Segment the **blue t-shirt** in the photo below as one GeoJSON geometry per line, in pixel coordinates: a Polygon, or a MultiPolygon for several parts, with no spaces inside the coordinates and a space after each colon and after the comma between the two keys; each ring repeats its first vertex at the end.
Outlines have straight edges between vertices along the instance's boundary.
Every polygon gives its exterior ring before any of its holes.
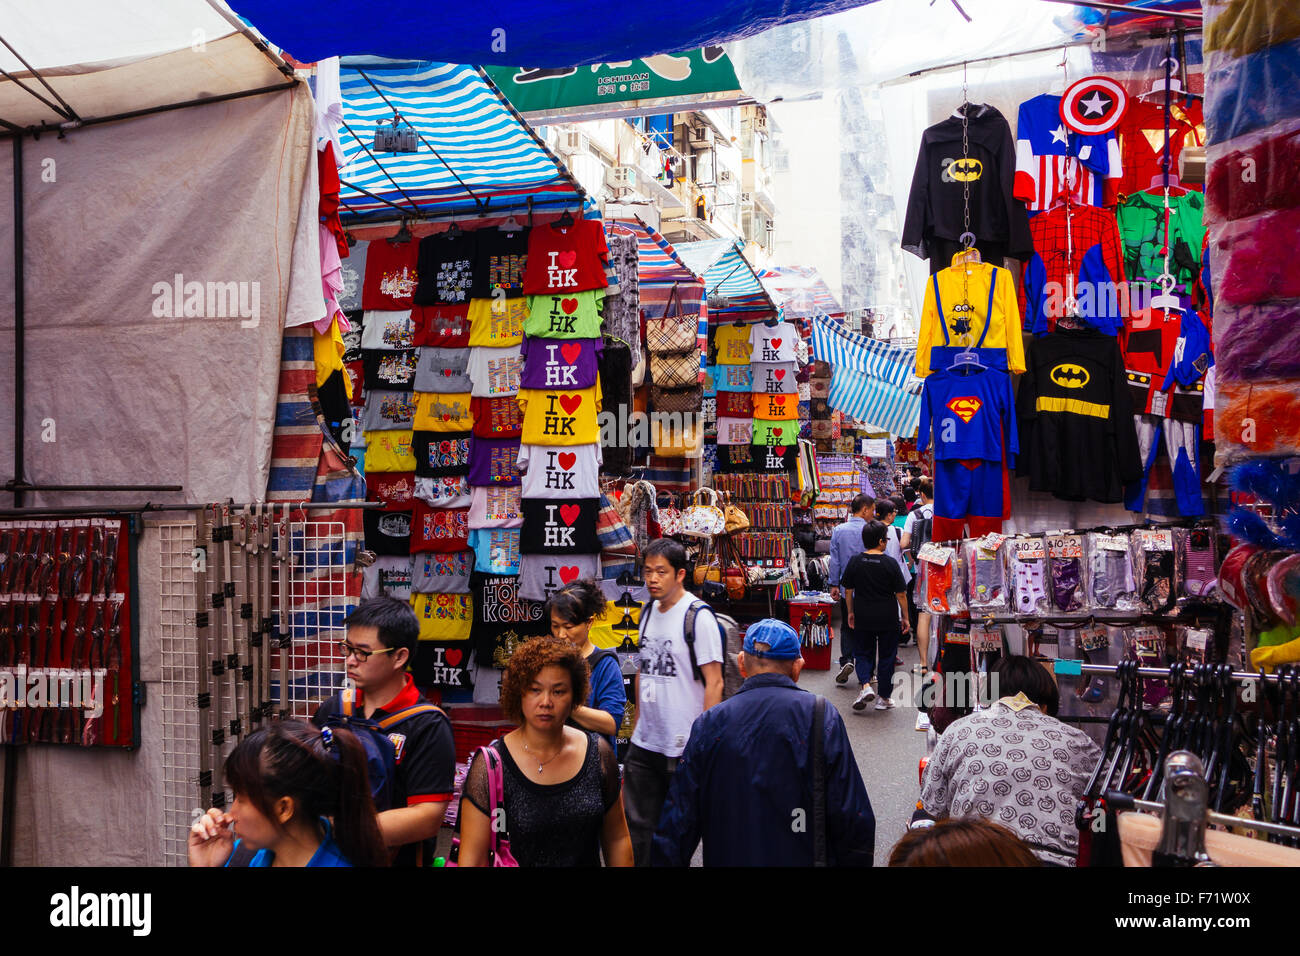
{"type": "MultiPolygon", "coordinates": [[[[306,865],[308,867],[351,867],[352,865],[344,856],[330,834],[329,823],[325,821],[326,835],[315,853],[306,865]]],[[[257,851],[247,866],[252,867],[271,867],[275,855],[267,849],[257,851]]],[[[236,855],[242,841],[236,840],[230,857],[225,865],[229,867],[236,855]]]]}
{"type": "MultiPolygon", "coordinates": [[[[598,648],[588,659],[591,664],[590,687],[586,705],[609,713],[614,720],[617,728],[622,725],[627,701],[621,669],[616,652],[603,652],[598,648]]],[[[616,746],[615,735],[603,735],[612,748],[616,746]]]]}

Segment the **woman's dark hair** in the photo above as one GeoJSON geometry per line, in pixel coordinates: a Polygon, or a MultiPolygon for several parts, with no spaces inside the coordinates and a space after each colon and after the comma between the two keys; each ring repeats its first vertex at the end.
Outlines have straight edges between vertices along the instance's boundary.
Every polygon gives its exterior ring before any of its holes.
{"type": "Polygon", "coordinates": [[[1003,658],[993,667],[992,672],[996,677],[996,693],[999,698],[1013,696],[1023,692],[1027,698],[1036,704],[1043,707],[1048,715],[1055,717],[1059,711],[1060,699],[1059,689],[1054,679],[1039,662],[1022,655],[1012,655],[1003,658]]]}
{"type": "Polygon", "coordinates": [[[894,505],[896,512],[901,513],[905,507],[906,503],[901,495],[895,495],[890,498],[894,505]]]}
{"type": "Polygon", "coordinates": [[[380,641],[385,648],[406,648],[410,655],[414,656],[419,634],[419,623],[409,603],[387,596],[379,596],[362,602],[344,621],[345,628],[364,627],[375,627],[380,641]]]}
{"type": "Polygon", "coordinates": [[[549,627],[553,611],[563,621],[571,625],[578,625],[604,614],[606,607],[606,599],[600,588],[592,579],[580,579],[563,586],[548,597],[544,610],[544,623],[549,627]]]}
{"type": "Polygon", "coordinates": [[[344,728],[331,728],[332,742],[327,750],[322,732],[303,720],[280,720],[243,738],[227,759],[224,772],[234,794],[246,798],[273,825],[282,830],[274,815],[274,802],[285,796],[294,799],[295,818],[304,818],[315,824],[324,816],[333,819],[333,838],[347,860],[355,866],[388,866],[390,858],[381,833],[371,795],[365,749],[352,732],[344,728]]]}
{"type": "Polygon", "coordinates": [[[870,520],[863,526],[862,539],[864,546],[868,551],[878,547],[885,541],[887,533],[885,525],[877,520],[870,520]]]}
{"type": "Polygon", "coordinates": [[[515,721],[523,723],[522,700],[523,693],[545,666],[557,666],[567,671],[571,677],[574,707],[584,704],[588,696],[589,674],[588,664],[578,647],[569,642],[550,637],[539,637],[525,642],[516,648],[501,679],[500,706],[504,713],[515,721]]]}
{"type": "Polygon", "coordinates": [[[897,507],[891,499],[885,498],[876,499],[875,506],[875,513],[876,519],[883,522],[886,514],[897,513],[897,507]]]}
{"type": "Polygon", "coordinates": [[[687,568],[687,557],[685,549],[682,544],[670,538],[658,538],[648,544],[643,553],[643,560],[653,556],[663,557],[676,572],[687,568]]]}
{"type": "Polygon", "coordinates": [[[916,502],[918,496],[915,490],[909,487],[903,490],[902,496],[905,506],[909,507],[916,502]]]}
{"type": "Polygon", "coordinates": [[[988,866],[1035,867],[1043,865],[1024,842],[1007,829],[983,818],[945,819],[931,827],[910,830],[892,849],[888,863],[889,867],[984,867],[988,866]]]}

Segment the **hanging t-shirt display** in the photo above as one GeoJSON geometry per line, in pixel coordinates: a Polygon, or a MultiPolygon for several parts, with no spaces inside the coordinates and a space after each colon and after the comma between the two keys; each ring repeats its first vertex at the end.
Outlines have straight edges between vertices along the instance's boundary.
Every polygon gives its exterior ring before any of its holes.
{"type": "Polygon", "coordinates": [[[925,379],[917,440],[917,453],[923,453],[929,448],[932,434],[936,461],[979,460],[1001,464],[1005,460],[1008,467],[1014,467],[1017,449],[1017,427],[1010,378],[1006,372],[991,369],[963,371],[952,369],[933,373],[925,379]]]}
{"type": "Polygon", "coordinates": [[[432,508],[417,499],[412,515],[410,541],[410,549],[413,553],[426,551],[453,552],[467,549],[469,528],[467,523],[468,509],[454,509],[432,508]]]}
{"type": "Polygon", "coordinates": [[[514,528],[522,526],[522,499],[520,486],[499,485],[490,487],[474,487],[472,495],[468,523],[470,530],[495,527],[514,528]]]}
{"type": "Polygon", "coordinates": [[[499,288],[509,298],[523,296],[523,279],[529,242],[530,229],[526,228],[508,232],[494,228],[481,230],[476,233],[478,240],[471,293],[474,298],[491,298],[499,288]]]}
{"type": "Polygon", "coordinates": [[[393,311],[385,310],[369,310],[364,312],[359,346],[364,349],[383,350],[401,350],[415,347],[414,330],[410,309],[393,311]]]}
{"type": "Polygon", "coordinates": [[[472,428],[473,422],[470,393],[430,393],[416,392],[416,412],[414,420],[415,429],[423,431],[448,432],[461,432],[472,428]]]}
{"type": "Polygon", "coordinates": [[[937,272],[927,281],[916,354],[916,376],[921,377],[950,366],[955,356],[969,347],[974,349],[984,365],[1015,373],[1023,372],[1025,368],[1022,333],[1014,279],[1008,270],[981,262],[960,264],[937,272]]]}
{"type": "Polygon", "coordinates": [[[570,554],[561,556],[530,554],[521,556],[519,564],[519,596],[531,601],[545,601],[550,594],[567,584],[579,579],[600,579],[599,557],[595,554],[570,554]]]}
{"type": "Polygon", "coordinates": [[[737,325],[733,323],[716,327],[713,334],[716,356],[715,365],[749,365],[751,354],[751,327],[745,324],[737,325]]]}
{"type": "Polygon", "coordinates": [[[471,489],[466,478],[462,476],[448,476],[434,478],[416,477],[415,482],[415,497],[432,507],[451,508],[462,508],[471,506],[471,489]]]}
{"type": "Polygon", "coordinates": [[[471,409],[474,420],[473,433],[476,437],[491,438],[519,438],[522,432],[523,414],[515,397],[484,398],[480,397],[471,399],[471,409]]]}
{"type": "Polygon", "coordinates": [[[593,388],[571,391],[521,389],[517,398],[523,417],[522,443],[541,445],[573,445],[596,444],[599,440],[597,417],[601,407],[601,391],[599,383],[593,388]]]}
{"type": "Polygon", "coordinates": [[[443,477],[468,475],[470,456],[470,432],[415,432],[412,437],[412,446],[416,461],[415,474],[419,477],[443,477]]]}
{"type": "Polygon", "coordinates": [[[753,362],[765,364],[792,363],[796,361],[795,343],[798,336],[796,330],[787,323],[779,322],[771,326],[764,322],[753,324],[750,329],[750,356],[753,362]]]}
{"type": "Polygon", "coordinates": [[[796,364],[792,362],[783,364],[753,363],[750,392],[758,394],[763,393],[797,395],[798,389],[796,364]]]}
{"type": "Polygon", "coordinates": [[[468,345],[496,348],[518,345],[523,341],[525,320],[528,314],[528,299],[520,297],[503,299],[488,298],[472,300],[469,307],[468,319],[470,326],[468,345]]]}
{"type": "Polygon", "coordinates": [[[414,472],[417,465],[412,446],[413,437],[411,431],[380,431],[366,437],[366,474],[378,472],[414,472]]]}
{"type": "Polygon", "coordinates": [[[418,262],[419,282],[413,300],[418,304],[464,304],[469,303],[477,241],[475,232],[465,232],[458,235],[444,232],[424,237],[419,244],[418,262]]]}
{"type": "Polygon", "coordinates": [[[366,549],[378,555],[409,555],[412,511],[386,511],[366,510],[363,515],[365,544],[366,549]]]}
{"type": "Polygon", "coordinates": [[[549,621],[543,621],[543,604],[524,600],[519,596],[519,578],[512,576],[497,576],[475,572],[472,576],[470,585],[476,611],[471,634],[476,660],[499,668],[505,667],[515,646],[530,637],[550,633],[549,621]]]}
{"type": "Polygon", "coordinates": [[[411,559],[410,588],[417,593],[466,594],[470,593],[470,576],[474,562],[474,552],[466,550],[452,553],[427,552],[413,555],[411,559]]]}
{"type": "Polygon", "coordinates": [[[773,420],[796,420],[798,416],[798,394],[753,393],[752,397],[753,417],[773,420]]]}
{"type": "Polygon", "coordinates": [[[476,436],[471,440],[469,481],[472,486],[520,485],[520,475],[517,464],[519,443],[517,439],[484,439],[476,436]]]}
{"type": "Polygon", "coordinates": [[[596,383],[603,344],[599,338],[564,341],[530,338],[525,341],[522,352],[524,362],[521,387],[536,389],[556,388],[579,389],[593,387],[596,383]]]}
{"type": "Polygon", "coordinates": [[[798,465],[798,446],[765,446],[751,445],[749,446],[719,446],[717,468],[720,473],[746,473],[753,472],[764,473],[787,472],[795,475],[798,465]]]}
{"type": "MultiPolygon", "coordinates": [[[[411,664],[411,675],[417,686],[444,689],[448,691],[471,690],[473,686],[469,645],[459,646],[454,641],[428,640],[423,639],[424,627],[411,664]]],[[[462,629],[458,623],[456,633],[462,629]]]]}
{"type": "Polygon", "coordinates": [[[503,348],[492,348],[474,347],[469,350],[469,376],[472,382],[471,396],[477,397],[514,396],[519,390],[523,364],[520,345],[503,348]]]}
{"type": "Polygon", "coordinates": [[[1121,155],[1115,132],[1087,135],[1072,131],[1061,119],[1061,94],[1043,93],[1022,103],[1018,111],[1014,196],[1025,202],[1028,211],[1039,211],[1049,208],[1060,195],[1068,193],[1073,203],[1100,206],[1105,202],[1104,182],[1122,177],[1121,155]]]}
{"type": "Polygon", "coordinates": [[[1114,214],[1094,206],[1063,204],[1033,217],[1031,224],[1035,252],[1024,268],[1023,325],[1026,331],[1039,334],[1054,330],[1057,322],[1073,306],[1075,315],[1092,327],[1109,334],[1115,334],[1123,324],[1122,310],[1126,300],[1124,263],[1119,234],[1114,214]]]}
{"type": "Polygon", "coordinates": [[[471,390],[472,384],[468,372],[469,350],[462,348],[424,347],[420,349],[414,381],[415,391],[435,393],[461,393],[471,390]]]}
{"type": "Polygon", "coordinates": [[[367,501],[383,502],[385,511],[412,510],[415,498],[415,479],[412,473],[397,473],[375,472],[365,476],[367,501]]]}
{"type": "Polygon", "coordinates": [[[397,351],[363,350],[364,374],[367,388],[374,390],[409,391],[414,390],[414,379],[418,361],[418,350],[410,349],[397,351]]]}
{"type": "Polygon", "coordinates": [[[401,601],[408,601],[411,593],[412,574],[410,558],[405,556],[385,555],[376,557],[374,562],[363,569],[362,576],[361,600],[366,600],[385,595],[401,601]]]}
{"type": "Polygon", "coordinates": [[[361,418],[364,430],[368,433],[389,430],[408,430],[412,428],[416,405],[412,392],[400,391],[375,391],[367,393],[364,413],[361,418]]]}
{"type": "Polygon", "coordinates": [[[719,395],[716,400],[717,418],[753,418],[754,395],[746,392],[724,392],[719,395]]]}
{"type": "Polygon", "coordinates": [[[362,308],[366,310],[411,310],[418,281],[417,263],[419,250],[418,244],[414,242],[395,244],[386,240],[370,241],[367,252],[362,297],[362,308]]]}
{"type": "Polygon", "coordinates": [[[468,541],[476,556],[475,570],[486,574],[507,575],[517,575],[520,570],[520,528],[488,528],[469,531],[468,541]]]}
{"type": "MultiPolygon", "coordinates": [[[[419,639],[422,643],[428,641],[463,641],[468,639],[473,617],[473,606],[470,594],[422,594],[413,592],[409,601],[420,626],[419,639]]],[[[421,652],[417,648],[417,658],[421,652]]]]}
{"type": "Polygon", "coordinates": [[[595,529],[599,507],[599,499],[565,501],[525,499],[523,503],[524,520],[521,533],[520,552],[526,554],[596,554],[602,549],[595,529]]]}
{"type": "Polygon", "coordinates": [[[565,294],[539,295],[527,297],[528,313],[524,323],[524,332],[531,337],[559,339],[579,339],[600,337],[602,324],[601,309],[605,293],[603,288],[588,291],[565,294]]]}
{"type": "Polygon", "coordinates": [[[432,305],[428,306],[417,306],[411,311],[414,341],[417,346],[429,346],[451,348],[463,348],[469,344],[470,325],[469,320],[469,305],[432,305]]]}
{"type": "Polygon", "coordinates": [[[362,292],[364,284],[368,250],[371,242],[359,242],[352,247],[348,256],[342,260],[342,275],[343,288],[338,297],[338,306],[346,313],[362,309],[362,292]]]}
{"type": "MultiPolygon", "coordinates": [[[[1163,194],[1140,192],[1129,196],[1116,210],[1116,217],[1125,255],[1125,269],[1129,280],[1156,280],[1165,270],[1165,215],[1163,194]]],[[[1194,287],[1200,272],[1200,252],[1205,235],[1203,219],[1204,195],[1199,192],[1189,191],[1182,195],[1169,195],[1170,210],[1168,228],[1169,270],[1181,288],[1188,291],[1194,287]]]]}
{"type": "Polygon", "coordinates": [[[742,445],[747,447],[753,443],[753,418],[724,417],[718,419],[716,425],[716,441],[718,445],[742,445]]]}
{"type": "Polygon", "coordinates": [[[605,271],[608,249],[602,224],[596,220],[579,219],[568,226],[559,226],[556,222],[530,229],[523,291],[529,295],[561,291],[568,293],[607,287],[605,271]]]}
{"type": "Polygon", "coordinates": [[[599,467],[602,461],[602,451],[600,445],[556,446],[525,445],[520,445],[518,458],[519,468],[522,475],[522,495],[531,499],[553,499],[569,500],[599,498],[599,467]]]}
{"type": "MultiPolygon", "coordinates": [[[[754,386],[753,377],[753,368],[749,365],[719,365],[715,367],[714,384],[717,392],[736,391],[751,392],[754,386]]],[[[771,388],[762,388],[761,391],[775,391],[771,388]]],[[[785,372],[785,366],[772,366],[772,368],[781,368],[785,372]]]]}
{"type": "Polygon", "coordinates": [[[796,444],[799,430],[798,425],[787,421],[774,421],[755,418],[753,422],[753,444],[763,446],[791,446],[796,444]]]}

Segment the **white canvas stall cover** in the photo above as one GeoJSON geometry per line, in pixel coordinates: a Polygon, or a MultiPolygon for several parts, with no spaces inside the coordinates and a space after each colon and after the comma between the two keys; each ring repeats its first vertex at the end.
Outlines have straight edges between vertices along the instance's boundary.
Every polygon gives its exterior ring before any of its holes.
{"type": "MultiPolygon", "coordinates": [[[[263,496],[268,476],[283,327],[323,317],[316,201],[317,179],[311,94],[303,87],[86,128],[61,139],[24,140],[26,343],[25,478],[36,483],[181,484],[182,493],[30,495],[28,503],[53,505],[103,502],[249,500],[263,496]]],[[[16,864],[161,864],[161,694],[142,713],[142,748],[138,753],[78,752],[59,747],[25,747],[17,787],[16,864]]],[[[139,547],[142,680],[160,681],[156,536],[146,536],[139,547]]],[[[0,235],[0,376],[8,386],[14,359],[13,236],[7,213],[0,235]]],[[[0,197],[12,198],[12,149],[0,140],[0,197]]],[[[0,472],[12,467],[12,412],[0,431],[0,472]]]]}

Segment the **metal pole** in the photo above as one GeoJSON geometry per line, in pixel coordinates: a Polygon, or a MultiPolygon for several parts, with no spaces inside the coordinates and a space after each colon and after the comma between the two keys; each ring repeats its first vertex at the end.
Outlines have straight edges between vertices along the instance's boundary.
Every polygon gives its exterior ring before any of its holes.
{"type": "MultiPolygon", "coordinates": [[[[1071,676],[1075,670],[1073,666],[1063,669],[1058,665],[1063,663],[1071,665],[1077,664],[1077,669],[1083,673],[1105,675],[1115,675],[1119,665],[1096,665],[1061,659],[1055,662],[1054,672],[1062,676],[1071,676]]],[[[1272,681],[1280,680],[1278,675],[1247,672],[1234,672],[1230,676],[1235,682],[1272,681]]],[[[1171,675],[1171,668],[1140,667],[1135,670],[1139,676],[1161,679],[1168,679],[1171,675]]],[[[1186,667],[1184,674],[1189,676],[1194,669],[1186,667]]]]}
{"type": "MultiPolygon", "coordinates": [[[[207,505],[186,503],[168,504],[146,504],[131,506],[114,504],[54,507],[0,508],[0,516],[8,517],[50,515],[108,515],[175,512],[201,512],[207,505]]],[[[381,509],[386,505],[382,502],[352,501],[348,502],[288,502],[290,509],[307,511],[322,510],[362,510],[381,509]]]]}
{"type": "Polygon", "coordinates": [[[183,491],[184,487],[180,485],[90,485],[38,484],[14,480],[3,485],[3,490],[13,492],[45,491],[66,492],[98,492],[183,491]]]}

